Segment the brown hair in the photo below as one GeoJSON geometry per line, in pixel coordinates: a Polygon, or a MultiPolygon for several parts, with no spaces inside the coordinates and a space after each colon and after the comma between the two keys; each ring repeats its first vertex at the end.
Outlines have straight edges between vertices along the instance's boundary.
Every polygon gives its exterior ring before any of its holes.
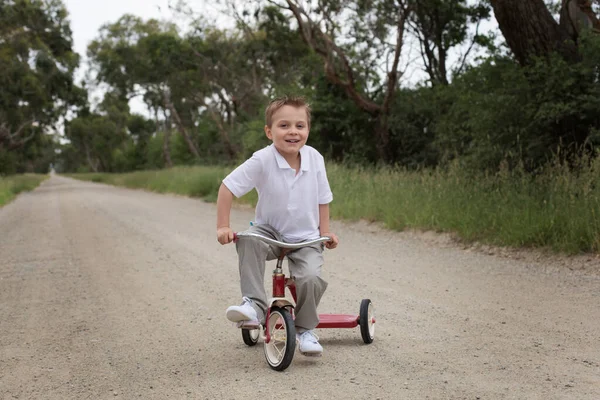
{"type": "Polygon", "coordinates": [[[306,111],[307,115],[307,124],[310,129],[311,121],[311,109],[309,104],[304,97],[300,96],[284,96],[275,99],[270,102],[266,108],[265,115],[266,125],[270,128],[272,124],[272,118],[276,111],[287,105],[299,108],[304,107],[306,111]]]}

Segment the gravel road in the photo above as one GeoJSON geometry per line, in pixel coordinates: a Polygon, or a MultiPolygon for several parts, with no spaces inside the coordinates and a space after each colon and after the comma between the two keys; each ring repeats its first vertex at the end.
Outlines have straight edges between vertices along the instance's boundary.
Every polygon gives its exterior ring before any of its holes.
{"type": "MultiPolygon", "coordinates": [[[[265,362],[262,346],[245,347],[239,331],[225,319],[225,308],[240,301],[235,247],[218,245],[215,233],[215,205],[195,199],[125,189],[53,176],[33,192],[25,193],[0,210],[0,399],[246,399],[250,398],[291,399],[600,399],[600,273],[583,262],[578,268],[565,268],[564,262],[521,254],[517,256],[463,247],[434,235],[389,232],[367,223],[332,223],[341,241],[339,248],[325,253],[324,279],[330,283],[319,310],[324,313],[357,313],[361,298],[371,298],[376,309],[377,325],[374,344],[364,345],[358,329],[319,329],[324,357],[310,358],[297,354],[286,372],[273,372],[265,362]]],[[[231,216],[234,229],[243,231],[253,217],[253,210],[237,207],[231,216]]]]}

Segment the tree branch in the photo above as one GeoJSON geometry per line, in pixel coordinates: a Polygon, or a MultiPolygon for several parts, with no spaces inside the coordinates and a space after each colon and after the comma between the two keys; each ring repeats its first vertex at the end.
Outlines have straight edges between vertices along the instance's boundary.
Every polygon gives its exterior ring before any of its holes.
{"type": "Polygon", "coordinates": [[[11,133],[10,129],[6,123],[4,122],[0,124],[0,142],[5,142],[6,146],[9,150],[13,150],[21,147],[31,140],[35,137],[36,133],[35,131],[31,132],[28,136],[22,137],[20,136],[25,133],[24,129],[30,125],[35,122],[35,117],[31,119],[27,120],[20,125],[14,133],[11,133]]]}
{"type": "Polygon", "coordinates": [[[373,115],[378,115],[381,111],[381,106],[360,94],[356,89],[356,84],[353,70],[343,50],[338,47],[329,36],[324,33],[315,23],[306,12],[294,0],[285,0],[289,7],[284,7],[270,0],[269,2],[285,9],[291,10],[298,23],[301,35],[305,43],[324,59],[325,63],[325,72],[330,81],[344,89],[349,96],[360,108],[373,115]],[[336,69],[334,56],[337,56],[343,71],[344,79],[336,69]],[[324,47],[320,46],[317,42],[314,35],[316,35],[324,42],[324,47]]]}
{"type": "Polygon", "coordinates": [[[399,11],[400,13],[397,28],[397,32],[396,45],[394,55],[393,67],[388,75],[388,80],[387,89],[382,108],[384,113],[388,113],[398,81],[398,68],[400,56],[404,41],[404,34],[406,26],[406,22],[410,11],[409,8],[402,5],[399,11]]]}
{"type": "Polygon", "coordinates": [[[466,62],[467,58],[471,51],[473,49],[476,42],[476,38],[477,38],[480,25],[480,21],[478,21],[476,25],[476,30],[471,43],[469,47],[465,53],[463,57],[460,65],[458,69],[456,70],[459,75],[463,70],[466,64],[466,62]]]}

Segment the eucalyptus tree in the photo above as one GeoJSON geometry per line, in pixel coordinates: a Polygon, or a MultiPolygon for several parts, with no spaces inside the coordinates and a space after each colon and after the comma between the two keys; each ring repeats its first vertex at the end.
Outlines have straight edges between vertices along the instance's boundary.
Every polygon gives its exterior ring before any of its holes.
{"type": "Polygon", "coordinates": [[[577,46],[582,32],[588,30],[600,34],[600,21],[591,0],[561,0],[558,22],[552,14],[552,4],[548,5],[542,0],[490,0],[496,19],[509,47],[520,64],[524,65],[529,63],[533,57],[547,58],[552,53],[558,53],[566,60],[570,62],[576,62],[580,59],[577,46]]]}
{"type": "Polygon", "coordinates": [[[238,29],[228,31],[207,27],[186,37],[196,57],[194,63],[204,77],[202,84],[197,86],[193,98],[205,111],[216,125],[227,153],[232,160],[238,155],[239,147],[231,136],[251,122],[263,119],[262,111],[267,99],[285,87],[297,89],[302,86],[311,84],[310,79],[302,79],[313,72],[314,63],[307,59],[308,49],[296,33],[289,28],[288,22],[276,8],[272,7],[256,15],[257,19],[253,25],[239,19],[238,29]]]}
{"type": "MultiPolygon", "coordinates": [[[[180,133],[184,138],[190,152],[197,159],[201,158],[199,152],[178,110],[178,98],[172,95],[173,86],[177,85],[181,70],[185,67],[187,51],[175,25],[171,23],[161,23],[155,20],[144,21],[140,18],[130,15],[124,15],[115,23],[104,25],[99,32],[99,37],[89,45],[88,52],[98,83],[107,83],[124,99],[129,100],[134,97],[142,95],[149,108],[162,111],[168,117],[164,121],[175,123],[180,133]]],[[[169,151],[170,125],[166,129],[164,150],[167,165],[171,165],[169,151]]]]}
{"type": "Polygon", "coordinates": [[[98,108],[98,112],[93,113],[83,109],[76,118],[66,122],[65,127],[65,135],[70,141],[72,146],[81,154],[89,168],[94,172],[111,172],[115,171],[113,159],[115,151],[124,143],[127,137],[127,124],[129,116],[129,107],[126,101],[117,92],[107,92],[98,108]]]}
{"type": "Polygon", "coordinates": [[[162,103],[164,110],[168,111],[170,118],[175,124],[183,137],[191,153],[197,161],[201,158],[190,132],[190,127],[194,126],[193,121],[184,122],[186,116],[179,112],[183,109],[189,109],[190,105],[185,100],[191,82],[202,77],[194,77],[190,80],[189,75],[191,51],[185,40],[173,32],[154,32],[138,40],[134,50],[138,56],[132,71],[136,84],[156,95],[145,99],[153,98],[153,106],[158,98],[162,103]]]}
{"type": "Polygon", "coordinates": [[[491,46],[492,42],[489,36],[480,33],[480,23],[490,18],[490,7],[487,1],[470,2],[466,0],[413,0],[411,4],[414,11],[409,19],[410,31],[417,37],[424,66],[430,81],[433,85],[438,84],[448,85],[451,75],[459,75],[468,64],[469,57],[474,49],[478,46],[491,46]],[[449,65],[452,51],[457,51],[459,46],[465,46],[454,65],[449,65]],[[474,33],[470,31],[474,28],[474,33]]]}
{"type": "Polygon", "coordinates": [[[73,51],[72,34],[68,20],[68,14],[61,0],[15,0],[0,2],[0,88],[0,158],[8,152],[19,154],[26,152],[26,147],[36,141],[39,146],[49,143],[41,138],[64,115],[72,104],[80,102],[83,98],[82,91],[73,84],[74,71],[79,62],[79,56],[73,51]]]}
{"type": "Polygon", "coordinates": [[[391,108],[403,71],[401,61],[410,14],[414,11],[410,0],[311,0],[307,1],[291,0],[258,0],[252,3],[256,7],[261,7],[267,4],[276,6],[296,22],[298,33],[309,48],[321,58],[323,70],[330,81],[344,90],[346,94],[361,110],[369,115],[373,121],[373,138],[380,160],[389,161],[389,146],[390,142],[389,123],[391,108]]]}

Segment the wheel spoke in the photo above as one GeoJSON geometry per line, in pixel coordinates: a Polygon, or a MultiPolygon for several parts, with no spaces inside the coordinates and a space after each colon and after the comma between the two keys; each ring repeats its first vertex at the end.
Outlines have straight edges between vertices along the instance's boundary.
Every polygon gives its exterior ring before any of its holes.
{"type": "Polygon", "coordinates": [[[283,358],[285,346],[280,347],[282,348],[277,347],[277,345],[274,345],[274,347],[277,352],[277,359],[280,360],[283,358]]]}
{"type": "Polygon", "coordinates": [[[286,338],[285,322],[281,318],[277,318],[277,319],[273,325],[275,327],[272,333],[273,347],[277,353],[277,359],[281,360],[285,354],[286,338]]]}

